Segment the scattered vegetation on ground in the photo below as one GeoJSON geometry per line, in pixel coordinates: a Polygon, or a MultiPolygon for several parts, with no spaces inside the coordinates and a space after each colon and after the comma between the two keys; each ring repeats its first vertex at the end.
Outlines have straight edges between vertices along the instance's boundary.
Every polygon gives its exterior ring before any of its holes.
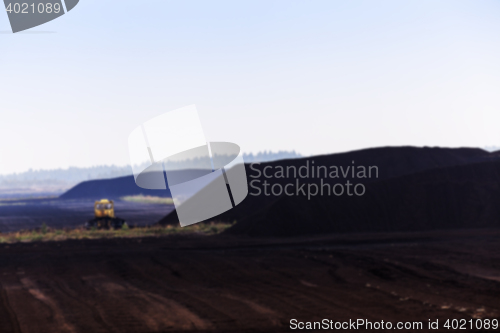
{"type": "Polygon", "coordinates": [[[220,233],[233,224],[210,222],[212,223],[200,223],[186,227],[174,226],[129,227],[126,223],[121,229],[113,230],[101,230],[94,228],[88,230],[82,227],[74,229],[54,229],[49,227],[44,223],[41,227],[34,230],[13,232],[9,233],[0,233],[0,243],[8,244],[21,242],[25,243],[43,241],[62,241],[72,239],[100,239],[123,238],[158,237],[176,234],[193,234],[212,235],[220,233]]]}
{"type": "Polygon", "coordinates": [[[154,204],[172,204],[174,203],[172,198],[160,197],[145,195],[136,195],[132,196],[125,196],[120,198],[121,200],[131,202],[145,203],[154,204]]]}

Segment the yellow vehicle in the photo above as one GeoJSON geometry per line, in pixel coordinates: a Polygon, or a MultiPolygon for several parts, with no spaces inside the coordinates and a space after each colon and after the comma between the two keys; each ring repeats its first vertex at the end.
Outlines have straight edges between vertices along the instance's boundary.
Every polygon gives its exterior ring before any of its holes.
{"type": "Polygon", "coordinates": [[[101,229],[107,229],[111,228],[118,229],[122,227],[126,223],[125,220],[115,217],[114,204],[113,200],[102,199],[99,201],[95,201],[94,210],[95,218],[87,222],[84,226],[88,229],[95,227],[101,229]]]}
{"type": "Polygon", "coordinates": [[[115,218],[114,208],[114,204],[113,200],[103,199],[95,202],[94,206],[95,218],[105,218],[103,217],[115,218]]]}

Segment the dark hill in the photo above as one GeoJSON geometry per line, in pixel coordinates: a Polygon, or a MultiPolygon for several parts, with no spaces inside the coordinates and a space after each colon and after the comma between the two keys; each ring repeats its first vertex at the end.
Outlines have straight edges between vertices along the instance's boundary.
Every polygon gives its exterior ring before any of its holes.
{"type": "MultiPolygon", "coordinates": [[[[377,166],[379,171],[377,179],[364,179],[361,183],[367,183],[415,173],[431,169],[474,163],[496,159],[498,156],[489,153],[481,149],[469,148],[436,148],[426,147],[422,148],[412,147],[381,147],[336,154],[324,155],[298,159],[285,160],[263,163],[254,167],[261,171],[268,166],[275,168],[279,166],[287,167],[292,166],[298,168],[308,161],[311,166],[314,160],[314,166],[350,166],[354,160],[356,166],[377,166]]],[[[278,199],[273,196],[266,196],[262,195],[256,196],[249,195],[239,206],[216,217],[216,220],[231,222],[235,220],[239,221],[272,204],[278,199]]],[[[175,210],[158,223],[165,225],[179,223],[175,210]]],[[[258,174],[246,164],[247,177],[249,182],[256,179],[262,181],[266,179],[262,176],[253,178],[258,174]]],[[[273,184],[285,184],[291,182],[290,178],[274,178],[267,181],[273,184]]],[[[300,179],[301,182],[310,183],[319,183],[320,179],[316,178],[300,179]]],[[[327,179],[323,181],[331,184],[339,182],[339,179],[327,179]]]]}
{"type": "MultiPolygon", "coordinates": [[[[86,181],[75,186],[60,196],[59,199],[85,199],[89,198],[93,199],[100,198],[107,198],[116,199],[123,196],[132,195],[141,195],[139,194],[161,197],[172,197],[169,188],[161,190],[152,190],[144,189],[136,185],[135,181],[133,176],[126,176],[117,178],[86,181]]],[[[194,169],[194,170],[188,169],[190,170],[174,171],[169,171],[173,175],[176,173],[188,178],[195,178],[205,174],[206,171],[194,169]]]]}
{"type": "Polygon", "coordinates": [[[170,190],[149,190],[138,187],[135,182],[133,176],[126,176],[117,178],[97,180],[86,181],[78,184],[60,196],[59,199],[85,199],[89,198],[94,199],[108,198],[112,199],[116,199],[123,196],[132,195],[137,195],[141,194],[162,197],[170,197],[170,190]]]}
{"type": "Polygon", "coordinates": [[[412,231],[493,227],[500,227],[500,162],[496,161],[429,170],[419,173],[368,183],[365,196],[316,197],[310,200],[304,197],[293,197],[283,196],[257,213],[246,217],[226,232],[233,234],[242,234],[254,236],[294,236],[308,234],[347,232],[396,231],[412,231]]]}

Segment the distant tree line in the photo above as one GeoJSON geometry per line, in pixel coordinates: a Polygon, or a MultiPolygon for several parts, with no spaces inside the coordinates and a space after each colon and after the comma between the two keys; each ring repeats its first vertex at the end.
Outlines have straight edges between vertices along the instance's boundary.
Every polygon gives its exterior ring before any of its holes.
{"type": "MultiPolygon", "coordinates": [[[[29,170],[25,172],[4,175],[0,175],[0,189],[13,188],[48,187],[52,187],[69,188],[83,181],[99,179],[113,178],[125,176],[133,174],[130,166],[102,165],[103,166],[81,167],[72,167],[65,169],[39,170],[29,170]]],[[[277,152],[266,151],[255,154],[251,153],[242,155],[246,163],[259,162],[302,157],[303,156],[293,151],[279,151],[277,152]]],[[[174,169],[179,169],[196,168],[200,165],[201,161],[194,159],[175,162],[174,169]]]]}

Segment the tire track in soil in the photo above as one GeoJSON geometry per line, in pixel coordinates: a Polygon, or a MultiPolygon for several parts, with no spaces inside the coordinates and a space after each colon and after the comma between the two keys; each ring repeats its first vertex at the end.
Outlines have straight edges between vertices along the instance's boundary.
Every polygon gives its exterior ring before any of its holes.
{"type": "Polygon", "coordinates": [[[134,264],[129,264],[124,260],[116,259],[106,265],[111,269],[110,275],[113,273],[121,279],[140,289],[146,290],[153,293],[159,294],[166,298],[171,299],[179,303],[198,316],[203,319],[210,318],[209,321],[213,324],[229,323],[233,324],[237,321],[225,313],[218,310],[210,305],[211,301],[205,299],[200,297],[199,293],[195,292],[192,293],[185,289],[166,287],[165,281],[157,279],[143,273],[143,269],[139,268],[134,268],[134,264]]]}
{"type": "Polygon", "coordinates": [[[5,333],[21,333],[21,331],[17,317],[10,305],[9,302],[8,296],[1,281],[0,282],[0,298],[1,296],[0,318],[6,318],[4,319],[0,319],[0,332],[5,333]]]}
{"type": "MultiPolygon", "coordinates": [[[[206,303],[234,319],[235,323],[241,327],[253,327],[257,321],[261,325],[264,323],[268,323],[270,327],[274,327],[277,321],[275,318],[270,318],[269,313],[276,313],[267,306],[261,305],[262,301],[258,302],[252,301],[250,297],[241,298],[243,297],[240,289],[232,290],[235,285],[234,280],[228,279],[223,273],[223,276],[218,275],[211,278],[207,276],[203,265],[203,261],[197,261],[192,258],[188,258],[189,262],[184,266],[190,268],[181,270],[183,278],[190,281],[191,286],[185,284],[182,288],[183,291],[193,289],[193,285],[203,286],[195,289],[198,297],[202,297],[206,303]],[[230,294],[224,288],[224,287],[232,289],[230,294]]],[[[151,261],[159,264],[163,267],[171,267],[171,264],[166,264],[159,258],[152,257],[151,261]]],[[[229,268],[210,267],[209,270],[220,272],[230,272],[229,268]]],[[[154,270],[147,276],[159,276],[154,270]]],[[[259,294],[258,290],[252,290],[253,295],[259,294]]]]}
{"type": "Polygon", "coordinates": [[[39,285],[38,286],[39,281],[36,283],[29,278],[25,277],[20,279],[23,286],[33,297],[42,303],[46,305],[46,306],[50,312],[50,319],[60,332],[68,332],[72,333],[76,332],[75,327],[68,321],[66,317],[63,309],[57,301],[52,297],[55,295],[51,295],[46,291],[41,289],[39,285]]]}
{"type": "MultiPolygon", "coordinates": [[[[196,293],[198,297],[203,297],[203,300],[212,307],[234,319],[238,325],[247,327],[256,321],[265,322],[269,322],[270,326],[276,320],[268,320],[268,312],[263,318],[262,313],[263,306],[252,301],[244,299],[238,299],[236,295],[241,296],[241,289],[234,290],[235,283],[233,279],[228,279],[224,274],[220,275],[216,275],[212,278],[209,278],[203,265],[203,260],[199,261],[192,258],[184,259],[185,269],[181,273],[185,280],[189,280],[191,285],[202,286],[194,289],[185,283],[182,289],[184,291],[191,289],[191,294],[196,293]],[[224,291],[224,287],[232,290],[230,296],[224,291]],[[254,310],[258,307],[262,312],[254,310]],[[257,312],[259,316],[254,316],[257,312]],[[246,315],[242,316],[243,312],[246,315]]],[[[218,272],[229,272],[229,268],[212,267],[206,269],[218,272]]],[[[260,294],[259,291],[255,289],[251,291],[253,295],[260,294]]],[[[153,278],[159,274],[147,274],[153,278]]],[[[152,262],[158,262],[161,260],[157,258],[152,262]]],[[[164,263],[163,266],[171,266],[164,263]]]]}
{"type": "MultiPolygon", "coordinates": [[[[46,276],[55,276],[50,282],[52,287],[74,304],[79,304],[78,308],[83,309],[87,316],[93,319],[93,326],[87,319],[84,324],[88,326],[85,331],[100,332],[116,333],[120,330],[111,326],[105,321],[95,305],[95,301],[92,305],[91,300],[93,299],[91,290],[86,289],[81,278],[81,271],[88,273],[89,268],[95,271],[95,265],[100,263],[100,261],[93,262],[92,268],[82,262],[82,266],[70,266],[67,264],[73,260],[68,255],[58,260],[52,258],[48,259],[50,264],[45,266],[46,276]],[[78,297],[83,294],[87,298],[78,297]]],[[[67,306],[70,308],[75,312],[75,306],[67,306]]]]}
{"type": "Polygon", "coordinates": [[[72,300],[76,303],[78,303],[86,309],[91,315],[92,319],[101,327],[93,328],[92,332],[94,333],[98,332],[97,329],[100,328],[109,333],[118,333],[119,331],[106,323],[97,309],[86,301],[82,299],[72,290],[61,281],[59,279],[55,279],[53,282],[58,290],[64,295],[72,300]]]}
{"type": "MultiPolygon", "coordinates": [[[[348,311],[351,315],[360,313],[351,308],[334,301],[330,298],[325,298],[324,291],[337,291],[337,289],[327,289],[323,288],[317,291],[309,288],[302,288],[299,277],[295,276],[293,272],[284,272],[281,270],[273,269],[273,265],[260,263],[253,270],[247,265],[242,265],[236,266],[232,265],[234,261],[228,261],[228,263],[233,268],[229,271],[234,271],[237,269],[242,273],[246,275],[251,275],[246,272],[250,272],[256,276],[249,277],[245,280],[241,279],[230,279],[233,281],[238,281],[238,288],[244,289],[247,286],[251,286],[258,290],[262,288],[272,288],[271,293],[275,299],[277,295],[281,295],[290,296],[287,298],[281,298],[288,306],[292,306],[302,313],[307,313],[314,315],[320,311],[327,307],[335,306],[337,310],[343,310],[348,311]],[[266,274],[262,274],[258,269],[266,271],[266,274]],[[280,283],[275,283],[272,281],[280,281],[280,283]],[[274,274],[274,276],[269,276],[269,274],[274,274]],[[287,284],[283,283],[285,280],[287,284]]],[[[279,260],[281,264],[289,258],[285,256],[279,260]]],[[[315,266],[310,263],[306,263],[306,265],[315,266]]],[[[304,263],[300,263],[302,267],[305,267],[304,263]]],[[[292,259],[297,259],[293,255],[292,259]]]]}
{"type": "MultiPolygon", "coordinates": [[[[346,313],[345,316],[359,314],[359,312],[323,296],[320,292],[312,292],[312,290],[301,288],[294,285],[297,283],[284,284],[282,279],[277,279],[278,277],[269,276],[270,270],[264,274],[262,274],[262,269],[250,269],[247,264],[233,265],[235,261],[229,261],[229,267],[219,267],[219,261],[223,261],[226,259],[213,260],[213,258],[206,259],[190,257],[184,264],[185,270],[182,271],[183,276],[190,277],[186,273],[186,269],[193,271],[192,275],[196,276],[200,280],[196,283],[202,283],[213,287],[222,286],[228,288],[241,295],[240,291],[248,291],[248,295],[258,295],[260,300],[260,304],[265,303],[268,308],[279,308],[281,313],[285,309],[290,309],[285,312],[294,313],[300,313],[304,315],[315,316],[319,313],[324,312],[325,308],[330,308],[334,305],[337,313],[340,310],[346,313]],[[272,301],[266,302],[261,301],[267,298],[265,293],[260,292],[266,289],[266,293],[272,295],[272,301]],[[238,276],[226,277],[230,272],[234,272],[238,270],[238,276]],[[228,272],[222,276],[213,274],[211,271],[222,272],[228,272]],[[275,307],[270,307],[268,303],[274,304],[280,300],[279,306],[275,307]],[[205,267],[205,262],[211,262],[211,267],[205,267]],[[272,283],[275,279],[279,280],[282,283],[272,283]],[[266,278],[257,278],[263,275],[266,278]],[[192,269],[196,266],[196,272],[192,269]]],[[[219,296],[216,300],[218,304],[223,303],[219,296]]],[[[282,318],[289,318],[289,315],[283,315],[282,318]]],[[[297,282],[298,285],[298,280],[288,281],[289,282],[297,282]]],[[[211,255],[207,255],[204,257],[211,257],[211,255]]]]}
{"type": "MultiPolygon", "coordinates": [[[[106,260],[103,267],[101,267],[99,276],[88,277],[87,282],[96,288],[103,295],[106,288],[111,288],[108,294],[120,296],[115,301],[121,301],[121,304],[115,308],[125,307],[125,306],[133,308],[139,304],[144,304],[135,312],[140,312],[149,308],[148,312],[142,313],[141,318],[142,322],[147,322],[152,326],[159,325],[163,327],[175,326],[194,329],[206,329],[210,324],[184,304],[170,295],[163,293],[160,285],[152,285],[149,282],[149,288],[144,288],[144,284],[139,283],[138,275],[141,272],[130,268],[125,259],[106,260]],[[161,318],[157,309],[163,309],[166,314],[161,318]],[[156,304],[152,308],[150,304],[156,304]]],[[[114,300],[110,298],[108,299],[100,299],[97,303],[102,307],[101,311],[105,313],[110,322],[115,322],[116,315],[114,309],[108,310],[109,305],[103,305],[114,300]]],[[[130,309],[126,309],[129,313],[134,314],[130,309]]],[[[154,330],[150,326],[149,331],[154,330]]]]}

